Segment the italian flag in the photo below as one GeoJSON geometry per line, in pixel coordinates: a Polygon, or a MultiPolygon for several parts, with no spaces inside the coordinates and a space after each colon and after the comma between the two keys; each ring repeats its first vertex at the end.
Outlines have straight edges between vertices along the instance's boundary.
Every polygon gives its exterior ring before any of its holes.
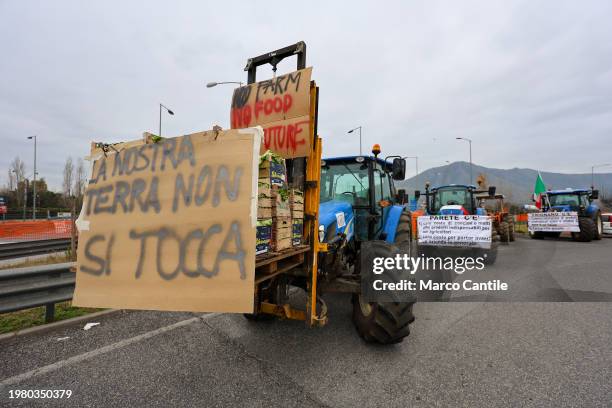
{"type": "Polygon", "coordinates": [[[537,177],[534,189],[533,197],[535,201],[536,205],[537,208],[541,209],[542,207],[542,194],[545,193],[546,189],[545,185],[540,173],[538,171],[538,177],[537,177]]]}

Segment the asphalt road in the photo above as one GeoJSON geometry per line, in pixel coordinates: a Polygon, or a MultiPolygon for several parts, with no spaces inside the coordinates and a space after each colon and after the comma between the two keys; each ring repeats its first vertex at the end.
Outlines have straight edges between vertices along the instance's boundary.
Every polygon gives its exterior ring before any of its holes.
{"type": "Polygon", "coordinates": [[[302,323],[289,321],[250,322],[237,315],[143,312],[123,312],[98,319],[99,325],[86,332],[79,326],[42,334],[19,337],[0,343],[0,406],[8,406],[226,406],[265,406],[400,407],[461,406],[558,407],[567,406],[610,407],[612,400],[612,302],[572,302],[590,298],[605,300],[612,284],[612,238],[586,244],[575,243],[568,240],[550,241],[520,240],[501,249],[491,272],[508,278],[532,302],[474,302],[418,303],[415,307],[416,319],[410,336],[403,343],[390,347],[363,344],[352,326],[350,299],[344,295],[327,296],[329,323],[325,328],[307,329],[302,323]],[[9,400],[9,389],[71,389],[73,397],[62,400],[9,400]]]}

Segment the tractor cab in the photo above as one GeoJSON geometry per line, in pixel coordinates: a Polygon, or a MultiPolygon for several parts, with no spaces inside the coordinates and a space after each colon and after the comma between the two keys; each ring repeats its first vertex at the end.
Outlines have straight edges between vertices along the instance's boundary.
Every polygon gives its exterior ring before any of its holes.
{"type": "Polygon", "coordinates": [[[500,222],[509,215],[509,211],[504,202],[505,196],[502,194],[489,195],[488,193],[483,195],[477,195],[476,198],[478,207],[484,209],[487,215],[492,216],[495,220],[500,222]]]}
{"type": "Polygon", "coordinates": [[[339,239],[362,241],[386,238],[389,234],[386,227],[390,215],[399,209],[392,211],[394,207],[403,207],[406,192],[396,190],[393,180],[403,180],[405,176],[405,159],[398,156],[389,156],[383,160],[378,157],[381,148],[376,144],[373,149],[373,156],[348,156],[323,159],[321,165],[321,176],[319,225],[319,237],[320,241],[329,243],[339,239]]]}
{"type": "Polygon", "coordinates": [[[589,214],[594,211],[592,201],[598,198],[598,190],[578,189],[567,189],[563,190],[552,190],[546,192],[546,198],[543,202],[543,211],[558,211],[563,212],[576,211],[580,215],[589,214]]]}
{"type": "MultiPolygon", "coordinates": [[[[495,195],[495,187],[491,187],[487,190],[481,190],[473,185],[467,185],[453,184],[432,188],[430,191],[429,183],[426,183],[426,209],[428,214],[433,215],[487,215],[485,209],[477,204],[477,194],[488,193],[488,195],[495,195]]],[[[415,197],[421,196],[420,191],[415,191],[415,197]]]]}

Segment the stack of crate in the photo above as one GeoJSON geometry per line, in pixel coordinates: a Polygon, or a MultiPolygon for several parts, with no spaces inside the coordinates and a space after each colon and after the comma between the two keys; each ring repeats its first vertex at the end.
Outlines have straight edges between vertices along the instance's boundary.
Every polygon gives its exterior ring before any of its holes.
{"type": "Polygon", "coordinates": [[[272,215],[273,224],[272,225],[272,247],[274,251],[278,251],[290,248],[291,244],[292,231],[291,230],[291,211],[289,201],[289,195],[287,187],[273,186],[272,191],[273,200],[272,215]]]}
{"type": "Polygon", "coordinates": [[[297,246],[302,244],[303,236],[304,203],[304,194],[302,190],[296,189],[290,190],[289,199],[291,211],[292,223],[292,245],[297,246]]]}
{"type": "Polygon", "coordinates": [[[258,219],[256,229],[256,250],[255,254],[258,255],[266,253],[270,251],[271,238],[272,230],[272,218],[258,219]]]}
{"type": "Polygon", "coordinates": [[[270,251],[272,227],[272,202],[270,178],[268,177],[262,177],[261,170],[258,181],[258,200],[256,236],[256,255],[264,254],[270,251]]]}
{"type": "Polygon", "coordinates": [[[279,251],[291,247],[291,212],[287,187],[285,162],[283,158],[268,151],[260,157],[258,187],[259,191],[258,198],[258,225],[265,222],[266,229],[269,225],[270,231],[268,243],[268,248],[274,251],[279,251]]]}

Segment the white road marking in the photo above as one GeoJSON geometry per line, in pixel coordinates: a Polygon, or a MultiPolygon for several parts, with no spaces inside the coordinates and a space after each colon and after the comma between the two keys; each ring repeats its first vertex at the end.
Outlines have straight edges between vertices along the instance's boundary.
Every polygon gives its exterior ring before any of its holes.
{"type": "Polygon", "coordinates": [[[173,330],[182,327],[195,323],[199,321],[206,320],[219,315],[221,313],[210,313],[185,320],[133,337],[90,351],[48,365],[5,379],[0,382],[0,388],[9,385],[16,384],[28,379],[55,371],[60,369],[95,357],[124,347],[156,336],[173,330]]]}

